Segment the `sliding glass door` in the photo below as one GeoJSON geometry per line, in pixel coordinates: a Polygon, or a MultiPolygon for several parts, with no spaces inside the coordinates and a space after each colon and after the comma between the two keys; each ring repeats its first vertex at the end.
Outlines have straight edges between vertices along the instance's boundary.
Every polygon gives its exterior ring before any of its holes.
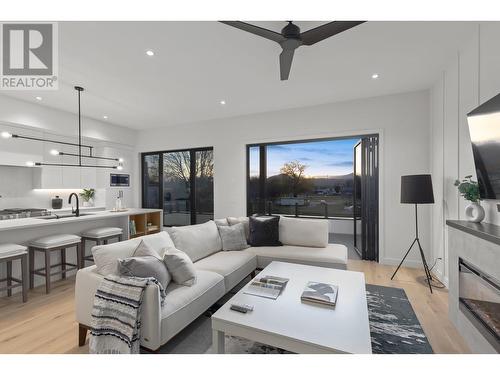
{"type": "Polygon", "coordinates": [[[179,226],[202,223],[213,219],[213,148],[204,148],[202,149],[195,149],[168,151],[142,154],[143,176],[143,207],[152,208],[162,208],[164,212],[164,226],[179,226]]]}
{"type": "Polygon", "coordinates": [[[191,151],[178,151],[176,152],[167,152],[163,153],[163,199],[164,221],[164,226],[182,226],[191,224],[191,186],[192,182],[191,175],[191,151]]]}
{"type": "Polygon", "coordinates": [[[142,189],[143,201],[143,208],[156,208],[160,207],[160,154],[149,154],[147,155],[143,155],[142,165],[143,165],[142,189]]]}

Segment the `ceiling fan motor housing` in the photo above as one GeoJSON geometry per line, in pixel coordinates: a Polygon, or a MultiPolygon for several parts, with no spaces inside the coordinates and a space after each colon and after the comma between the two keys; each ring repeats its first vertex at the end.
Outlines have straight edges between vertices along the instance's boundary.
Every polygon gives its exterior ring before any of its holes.
{"type": "Polygon", "coordinates": [[[289,23],[282,29],[281,34],[286,38],[300,39],[300,28],[292,23],[290,20],[289,23]]]}

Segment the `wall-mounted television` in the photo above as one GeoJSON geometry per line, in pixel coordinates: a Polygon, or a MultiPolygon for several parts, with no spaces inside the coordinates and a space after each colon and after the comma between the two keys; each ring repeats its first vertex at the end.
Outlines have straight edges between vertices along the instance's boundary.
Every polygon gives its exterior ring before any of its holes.
{"type": "Polygon", "coordinates": [[[467,115],[475,165],[481,198],[486,199],[500,199],[500,93],[472,111],[467,115]]]}

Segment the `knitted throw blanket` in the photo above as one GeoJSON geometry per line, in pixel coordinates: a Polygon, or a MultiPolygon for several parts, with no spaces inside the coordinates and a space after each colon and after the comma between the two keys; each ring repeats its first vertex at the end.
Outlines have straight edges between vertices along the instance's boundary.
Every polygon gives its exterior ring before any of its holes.
{"type": "Polygon", "coordinates": [[[104,278],[95,295],[92,313],[89,352],[93,354],[139,354],[140,342],[141,314],[142,302],[147,285],[154,283],[159,286],[162,306],[166,294],[155,278],[125,277],[110,275],[104,278]]]}

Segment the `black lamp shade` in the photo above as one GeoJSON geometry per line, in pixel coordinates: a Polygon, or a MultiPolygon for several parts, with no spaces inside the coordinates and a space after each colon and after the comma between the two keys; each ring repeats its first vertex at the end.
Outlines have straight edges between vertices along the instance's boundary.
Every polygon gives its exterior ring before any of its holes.
{"type": "Polygon", "coordinates": [[[427,204],[434,203],[434,200],[432,184],[431,175],[427,174],[423,174],[421,175],[413,175],[401,176],[401,203],[416,204],[427,204]]]}

